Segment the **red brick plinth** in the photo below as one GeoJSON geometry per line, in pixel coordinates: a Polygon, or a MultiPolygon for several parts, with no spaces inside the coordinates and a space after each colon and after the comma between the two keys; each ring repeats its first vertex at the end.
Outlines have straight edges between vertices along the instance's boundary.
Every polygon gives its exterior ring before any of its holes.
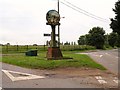
{"type": "Polygon", "coordinates": [[[63,57],[63,56],[59,47],[49,47],[47,53],[47,59],[49,60],[53,60],[62,59],[63,57]]]}

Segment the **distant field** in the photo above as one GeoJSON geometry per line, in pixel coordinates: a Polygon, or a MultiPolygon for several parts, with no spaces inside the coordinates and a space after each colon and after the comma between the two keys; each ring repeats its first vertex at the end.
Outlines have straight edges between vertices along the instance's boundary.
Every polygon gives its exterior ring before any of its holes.
{"type": "MultiPolygon", "coordinates": [[[[2,49],[2,53],[16,53],[14,52],[18,53],[22,53],[32,49],[38,49],[38,52],[43,51],[47,51],[48,46],[40,45],[36,46],[28,45],[5,45],[1,47],[2,49]]],[[[86,45],[61,45],[60,47],[62,51],[78,51],[91,50],[95,49],[95,47],[86,45]]]]}

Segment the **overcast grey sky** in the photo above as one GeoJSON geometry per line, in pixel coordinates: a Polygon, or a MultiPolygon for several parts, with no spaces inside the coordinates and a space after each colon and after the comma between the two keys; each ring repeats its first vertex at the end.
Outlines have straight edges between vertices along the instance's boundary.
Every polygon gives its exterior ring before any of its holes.
{"type": "MultiPolygon", "coordinates": [[[[43,34],[46,33],[51,33],[51,27],[48,25],[46,25],[46,14],[48,10],[55,9],[57,10],[57,0],[0,0],[0,43],[4,43],[3,44],[10,42],[8,43],[15,44],[43,44],[47,41],[45,40],[50,40],[50,37],[44,37],[43,34]]],[[[76,41],[76,43],[80,35],[82,35],[87,34],[89,30],[93,27],[99,26],[104,28],[107,34],[108,33],[112,32],[112,31],[109,26],[110,23],[109,18],[114,18],[115,15],[113,11],[112,10],[114,7],[115,2],[119,1],[117,0],[66,0],[84,10],[102,18],[106,19],[107,22],[103,22],[92,18],[85,15],[72,9],[61,3],[60,4],[60,13],[61,17],[65,17],[66,18],[61,18],[60,24],[61,22],[60,30],[61,42],[62,42],[70,41],[68,42],[76,41]]],[[[65,3],[67,3],[63,0],[59,0],[61,1],[65,3]]]]}

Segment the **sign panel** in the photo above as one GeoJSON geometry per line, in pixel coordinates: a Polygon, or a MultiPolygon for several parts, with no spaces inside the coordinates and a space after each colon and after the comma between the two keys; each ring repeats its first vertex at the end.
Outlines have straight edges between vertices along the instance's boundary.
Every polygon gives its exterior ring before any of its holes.
{"type": "Polygon", "coordinates": [[[51,36],[51,34],[44,34],[44,36],[51,36]]]}
{"type": "MultiPolygon", "coordinates": [[[[51,36],[51,34],[44,34],[44,36],[51,36]]],[[[55,36],[58,36],[58,34],[55,34],[55,36]]]]}

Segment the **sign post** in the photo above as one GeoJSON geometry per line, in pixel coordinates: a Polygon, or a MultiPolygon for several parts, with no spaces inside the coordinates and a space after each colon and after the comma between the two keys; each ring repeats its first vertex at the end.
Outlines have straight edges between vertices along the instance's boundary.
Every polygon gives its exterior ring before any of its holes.
{"type": "MultiPolygon", "coordinates": [[[[59,26],[60,25],[59,20],[60,22],[60,14],[55,10],[51,10],[47,12],[46,17],[47,23],[46,24],[51,26],[52,31],[51,34],[51,44],[49,48],[48,46],[47,59],[50,60],[62,59],[63,57],[60,49],[58,45],[58,48],[57,45],[56,38],[55,29],[57,25],[59,26]]],[[[59,39],[59,35],[58,33],[58,37],[59,39]]],[[[59,41],[58,42],[59,44],[59,41]]]]}
{"type": "MultiPolygon", "coordinates": [[[[60,47],[60,25],[58,25],[58,47],[60,47]]],[[[59,5],[59,0],[58,1],[58,14],[60,14],[59,5]]]]}

